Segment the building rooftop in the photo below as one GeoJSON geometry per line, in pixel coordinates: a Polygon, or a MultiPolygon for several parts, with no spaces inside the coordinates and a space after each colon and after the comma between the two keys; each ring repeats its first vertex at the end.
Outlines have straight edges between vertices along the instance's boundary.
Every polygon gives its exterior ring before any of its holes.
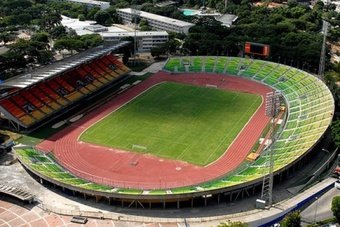
{"type": "Polygon", "coordinates": [[[223,26],[230,27],[238,18],[238,16],[231,14],[224,14],[220,16],[216,16],[215,18],[216,20],[221,22],[223,26]]]}
{"type": "Polygon", "coordinates": [[[68,1],[81,3],[86,4],[99,5],[97,6],[105,5],[109,5],[109,2],[100,1],[94,0],[68,0],[68,1]]]}
{"type": "Polygon", "coordinates": [[[100,25],[88,25],[90,26],[86,26],[82,29],[84,29],[94,32],[104,32],[108,31],[108,28],[104,26],[100,25]]]}
{"type": "MultiPolygon", "coordinates": [[[[127,30],[114,26],[107,27],[99,25],[96,24],[96,21],[79,21],[79,19],[75,19],[64,16],[62,16],[62,19],[61,24],[66,27],[75,30],[78,35],[92,34],[96,31],[90,28],[107,28],[108,32],[123,32],[127,30]]],[[[102,35],[102,31],[101,31],[97,33],[102,35]]]]}
{"type": "MultiPolygon", "coordinates": [[[[136,34],[137,37],[150,36],[168,36],[168,33],[165,31],[137,31],[136,34]]],[[[104,38],[107,37],[133,37],[135,34],[135,32],[103,32],[102,35],[104,38]]]]}
{"type": "Polygon", "coordinates": [[[164,1],[156,3],[156,6],[159,7],[165,7],[170,5],[174,5],[177,3],[175,1],[167,0],[168,1],[164,1]]]}
{"type": "MultiPolygon", "coordinates": [[[[107,27],[100,25],[95,25],[95,21],[79,21],[78,19],[74,19],[66,17],[67,16],[62,16],[62,20],[61,23],[66,27],[74,29],[78,35],[90,34],[97,33],[101,35],[103,37],[120,37],[118,36],[125,37],[134,36],[134,31],[128,31],[118,27],[114,26],[107,27]],[[96,30],[99,29],[100,31],[96,30]],[[106,31],[103,30],[105,29],[106,31]]],[[[169,34],[165,31],[137,31],[136,34],[138,37],[147,36],[166,36],[169,34]]]]}
{"type": "Polygon", "coordinates": [[[129,42],[125,41],[114,45],[108,45],[110,46],[105,45],[93,48],[70,57],[46,66],[37,69],[31,72],[28,72],[24,74],[19,75],[15,77],[5,81],[0,84],[0,89],[3,88],[14,87],[21,88],[25,88],[54,76],[60,74],[73,68],[89,61],[107,53],[114,51],[128,44],[129,42]]]}
{"type": "MultiPolygon", "coordinates": [[[[171,18],[150,13],[144,11],[136,10],[137,14],[144,18],[151,19],[163,22],[163,23],[172,24],[176,24],[176,25],[181,27],[194,26],[194,24],[192,23],[187,22],[171,18]]],[[[135,14],[134,13],[132,8],[125,8],[121,9],[117,9],[117,12],[123,12],[131,14],[135,14]]]]}

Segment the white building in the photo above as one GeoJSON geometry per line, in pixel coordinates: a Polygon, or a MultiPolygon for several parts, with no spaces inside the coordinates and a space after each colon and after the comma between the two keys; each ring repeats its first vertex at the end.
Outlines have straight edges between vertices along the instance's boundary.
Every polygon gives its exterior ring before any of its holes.
{"type": "MultiPolygon", "coordinates": [[[[134,31],[129,31],[125,30],[120,27],[113,26],[107,27],[100,25],[95,24],[95,21],[79,21],[78,19],[74,19],[63,16],[61,21],[62,25],[66,27],[74,30],[79,35],[92,34],[96,33],[102,36],[105,41],[117,42],[123,38],[136,36],[134,31]]],[[[144,32],[140,31],[136,31],[137,45],[137,52],[147,52],[151,50],[151,48],[155,47],[168,41],[168,33],[165,31],[148,31],[144,32]]]]}
{"type": "Polygon", "coordinates": [[[93,0],[51,0],[54,1],[61,1],[72,2],[80,4],[85,5],[89,8],[98,7],[102,10],[104,10],[110,7],[110,3],[108,2],[99,1],[93,0]]]}
{"type": "Polygon", "coordinates": [[[158,15],[142,11],[136,10],[134,10],[130,8],[125,8],[123,9],[117,9],[117,13],[120,18],[126,23],[131,23],[133,19],[136,14],[142,19],[143,19],[147,20],[150,27],[157,30],[164,30],[170,32],[183,33],[187,34],[190,27],[191,28],[195,24],[191,23],[171,18],[158,15]]]}
{"type": "MultiPolygon", "coordinates": [[[[137,31],[136,33],[137,45],[137,51],[140,52],[148,52],[154,47],[156,47],[167,42],[168,40],[168,33],[165,31],[137,31]]],[[[135,32],[104,32],[103,31],[102,36],[105,41],[110,41],[117,42],[126,37],[133,37],[135,36],[135,32]]]]}

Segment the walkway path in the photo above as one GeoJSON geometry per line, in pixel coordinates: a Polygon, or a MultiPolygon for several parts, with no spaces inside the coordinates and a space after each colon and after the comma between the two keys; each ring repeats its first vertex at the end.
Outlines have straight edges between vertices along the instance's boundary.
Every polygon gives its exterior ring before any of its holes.
{"type": "Polygon", "coordinates": [[[46,212],[37,207],[20,206],[6,201],[0,200],[0,227],[18,227],[23,226],[42,227],[65,227],[63,226],[72,227],[77,227],[81,226],[92,227],[98,226],[99,227],[164,227],[176,227],[185,226],[183,225],[175,223],[166,223],[162,224],[156,223],[143,223],[118,221],[89,218],[86,224],[83,225],[74,223],[71,222],[72,216],[59,215],[51,213],[46,212]]]}
{"type": "Polygon", "coordinates": [[[304,210],[301,212],[302,220],[306,223],[310,224],[315,222],[316,221],[320,221],[334,217],[333,216],[333,214],[331,210],[331,205],[333,197],[338,196],[340,196],[340,190],[335,188],[333,188],[322,196],[323,197],[317,198],[319,197],[315,197],[315,202],[314,202],[304,210]]]}
{"type": "Polygon", "coordinates": [[[161,61],[159,62],[155,62],[153,63],[149,66],[140,72],[131,72],[130,74],[132,75],[141,76],[147,73],[156,73],[163,69],[164,65],[165,65],[166,61],[161,61]]]}

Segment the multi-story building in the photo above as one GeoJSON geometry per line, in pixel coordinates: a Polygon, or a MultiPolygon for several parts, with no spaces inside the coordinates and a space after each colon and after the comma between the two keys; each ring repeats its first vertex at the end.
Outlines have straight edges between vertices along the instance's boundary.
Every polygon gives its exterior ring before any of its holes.
{"type": "Polygon", "coordinates": [[[145,32],[141,31],[137,31],[135,35],[135,32],[106,32],[100,33],[105,41],[119,42],[120,41],[124,38],[129,37],[134,37],[136,34],[136,44],[137,44],[136,48],[138,52],[147,52],[151,50],[151,49],[167,42],[168,40],[168,33],[165,31],[147,31],[145,32]]]}
{"type": "Polygon", "coordinates": [[[171,18],[158,15],[142,11],[131,9],[133,8],[125,8],[123,9],[117,9],[117,12],[118,16],[122,19],[124,23],[129,23],[134,22],[133,20],[135,16],[137,16],[148,21],[148,25],[154,29],[157,30],[164,30],[170,32],[183,33],[187,34],[190,27],[191,28],[195,24],[191,23],[171,18]]]}
{"type": "Polygon", "coordinates": [[[108,2],[99,1],[93,0],[50,0],[53,1],[61,1],[72,2],[84,5],[89,8],[98,7],[102,10],[104,10],[110,7],[110,3],[108,2]]]}
{"type": "MultiPolygon", "coordinates": [[[[63,16],[61,21],[62,25],[69,29],[73,29],[78,35],[92,34],[96,33],[102,36],[105,41],[118,42],[124,38],[130,37],[134,38],[135,32],[130,30],[130,31],[125,30],[122,28],[115,26],[106,27],[101,25],[95,24],[95,21],[79,21],[79,19],[74,19],[63,16]]],[[[136,37],[137,43],[136,41],[137,46],[136,47],[138,52],[145,52],[149,51],[154,47],[158,46],[168,41],[168,33],[165,31],[136,31],[136,37]]]]}

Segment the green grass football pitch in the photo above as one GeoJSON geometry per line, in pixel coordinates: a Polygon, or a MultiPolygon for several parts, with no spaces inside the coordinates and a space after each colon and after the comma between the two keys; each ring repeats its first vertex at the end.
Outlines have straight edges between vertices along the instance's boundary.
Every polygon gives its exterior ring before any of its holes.
{"type": "Polygon", "coordinates": [[[222,155],[257,109],[261,103],[261,96],[245,93],[224,91],[213,88],[208,88],[167,82],[155,86],[120,108],[92,126],[81,135],[81,140],[87,142],[125,150],[147,153],[160,157],[185,161],[197,165],[206,165],[212,162],[222,155]]]}

